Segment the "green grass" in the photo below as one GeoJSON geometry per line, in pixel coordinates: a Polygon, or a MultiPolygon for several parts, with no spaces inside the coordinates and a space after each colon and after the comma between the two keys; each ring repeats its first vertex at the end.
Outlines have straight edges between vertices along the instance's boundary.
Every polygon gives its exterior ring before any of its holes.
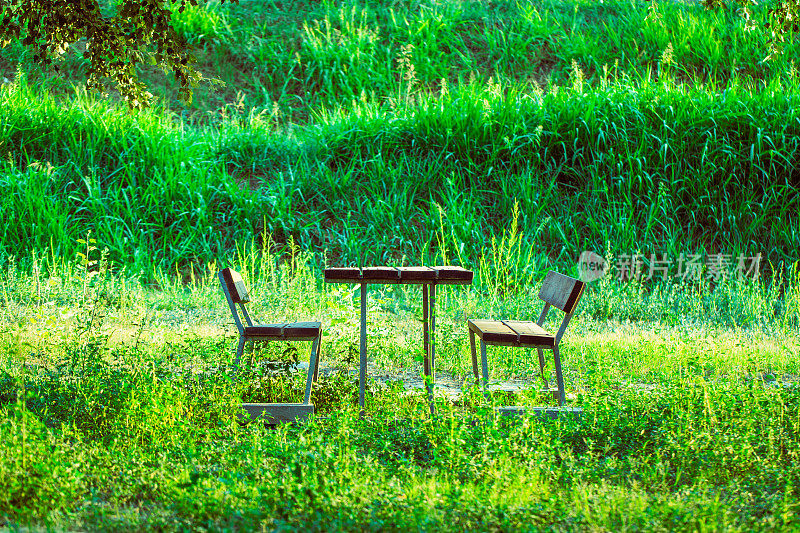
{"type": "MultiPolygon", "coordinates": [[[[174,14],[174,27],[198,48],[198,58],[206,73],[227,83],[226,87],[203,86],[190,113],[197,112],[197,119],[234,102],[238,92],[244,96],[246,106],[271,112],[275,104],[285,119],[294,122],[307,118],[313,109],[328,108],[360,98],[362,93],[386,99],[410,89],[400,66],[414,64],[414,91],[438,90],[442,78],[454,86],[471,78],[540,86],[545,89],[571,82],[574,61],[585,73],[587,85],[598,86],[609,76],[658,77],[667,68],[681,80],[723,89],[735,79],[754,87],[788,72],[794,48],[790,47],[785,58],[765,63],[761,61],[768,53],[764,34],[743,31],[744,23],[733,10],[710,12],[695,3],[664,3],[657,5],[627,1],[528,2],[520,1],[402,2],[388,3],[279,1],[267,2],[243,0],[237,5],[222,5],[212,2],[174,14]]],[[[170,83],[148,71],[158,94],[175,104],[170,83]]],[[[67,70],[80,74],[85,60],[70,58],[67,70]]],[[[12,47],[4,53],[7,64],[23,55],[21,49],[12,47]]],[[[753,8],[754,20],[763,20],[768,4],[753,8]]],[[[11,77],[14,67],[7,67],[6,76],[11,77]]]]}
{"type": "Polygon", "coordinates": [[[584,94],[571,88],[541,96],[475,84],[452,90],[446,96],[421,98],[390,114],[369,103],[321,116],[318,125],[278,132],[254,117],[248,125],[229,124],[200,131],[177,125],[156,112],[134,118],[111,108],[92,120],[103,106],[81,97],[65,109],[44,96],[36,105],[28,88],[2,89],[5,118],[0,144],[9,153],[0,181],[3,197],[1,254],[23,257],[49,246],[70,257],[78,237],[89,231],[108,249],[113,262],[146,274],[154,267],[188,269],[214,260],[266,232],[281,246],[291,239],[313,253],[316,264],[405,263],[448,256],[473,267],[492,234],[499,236],[518,202],[520,231],[538,268],[572,263],[584,248],[602,252],[609,245],[615,254],[664,254],[675,259],[681,253],[761,255],[775,267],[795,261],[800,228],[796,216],[800,199],[795,171],[798,143],[795,93],[774,89],[756,94],[733,88],[720,97],[699,89],[618,84],[584,94]]]}
{"type": "MultiPolygon", "coordinates": [[[[447,257],[475,267],[492,236],[500,237],[518,201],[520,231],[537,269],[571,264],[584,248],[621,254],[702,254],[761,255],[778,270],[797,260],[798,225],[797,130],[797,83],[791,53],[765,63],[766,41],[756,32],[744,32],[734,12],[709,12],[696,5],[605,2],[391,4],[323,3],[242,3],[238,6],[209,4],[176,15],[175,24],[198,47],[203,69],[228,83],[216,96],[198,87],[197,109],[182,108],[166,97],[151,111],[134,115],[111,104],[56,85],[70,82],[47,77],[22,61],[23,75],[0,90],[3,117],[0,128],[1,257],[24,257],[50,247],[71,258],[77,238],[91,230],[116,264],[148,277],[154,267],[187,273],[268,232],[281,247],[291,240],[312,253],[315,264],[415,263],[447,257]],[[35,85],[66,95],[46,97],[35,85]],[[444,240],[433,237],[443,225],[447,230],[444,240]]],[[[25,57],[13,44],[2,52],[8,60],[25,57]]],[[[77,58],[64,70],[81,75],[77,58]]]]}
{"type": "MultiPolygon", "coordinates": [[[[165,281],[157,292],[127,278],[71,261],[41,277],[13,268],[2,274],[3,299],[0,341],[0,405],[2,424],[0,523],[13,527],[28,525],[58,529],[344,529],[614,529],[747,530],[797,527],[799,360],[797,278],[779,295],[762,282],[692,294],[684,289],[663,300],[610,280],[591,284],[562,346],[568,395],[586,411],[582,418],[553,421],[525,418],[513,424],[495,419],[482,395],[468,393],[458,402],[437,398],[438,416],[429,419],[423,395],[406,395],[396,382],[369,381],[366,420],[359,420],[354,366],[357,352],[357,300],[347,287],[325,286],[302,260],[283,263],[270,255],[242,257],[234,266],[244,272],[254,298],[254,311],[265,320],[314,316],[325,323],[322,378],[312,393],[318,416],[308,425],[267,430],[234,422],[240,401],[290,401],[302,394],[302,374],[292,372],[291,362],[304,359],[307,348],[272,345],[233,383],[230,366],[235,344],[221,293],[211,271],[184,285],[165,281]],[[613,318],[597,314],[608,301],[615,307],[613,318]],[[728,309],[718,305],[723,294],[736,301],[728,309]],[[690,307],[681,298],[696,297],[701,304],[690,307]],[[269,368],[258,361],[285,361],[269,368]]],[[[439,371],[461,376],[470,374],[465,317],[532,316],[540,309],[534,291],[490,299],[477,287],[444,289],[439,299],[437,355],[439,371]]],[[[419,294],[400,288],[371,291],[369,353],[379,371],[419,370],[419,294]]],[[[492,378],[535,375],[523,353],[495,347],[489,352],[492,378]]],[[[532,388],[518,393],[495,393],[493,403],[535,405],[548,402],[532,388]]]]}
{"type": "Polygon", "coordinates": [[[152,110],[133,114],[114,99],[97,99],[76,86],[86,66],[81,58],[67,58],[59,79],[30,66],[16,43],[0,53],[0,103],[0,527],[63,530],[725,530],[797,530],[800,331],[800,212],[798,84],[791,43],[786,55],[768,62],[765,36],[744,30],[734,11],[709,12],[692,3],[607,1],[321,2],[240,0],[239,5],[189,7],[173,23],[196,48],[202,72],[225,83],[200,84],[190,107],[175,101],[176,88],[158,72],[142,71],[158,98],[152,110]],[[491,404],[473,390],[454,403],[441,394],[433,419],[421,394],[407,394],[396,378],[419,375],[422,357],[419,289],[387,286],[370,289],[369,350],[376,371],[395,378],[368,382],[368,420],[359,419],[355,373],[358,349],[357,290],[322,283],[322,267],[337,265],[459,264],[475,270],[474,285],[438,291],[437,370],[472,383],[465,318],[537,318],[538,286],[547,268],[573,275],[583,249],[605,255],[612,273],[588,287],[561,347],[570,404],[585,408],[582,419],[497,421],[491,405],[543,405],[553,400],[538,392],[532,363],[521,351],[493,346],[489,353],[490,375],[499,380],[529,379],[533,387],[517,392],[494,392],[491,404]],[[236,340],[215,275],[225,265],[241,270],[255,300],[252,311],[264,321],[322,320],[324,373],[312,395],[318,416],[306,426],[238,426],[235,416],[241,401],[289,401],[300,397],[306,346],[272,344],[245,359],[245,373],[233,382],[230,368],[236,340]],[[644,254],[644,278],[618,279],[626,256],[644,254]],[[736,276],[737,259],[761,253],[759,275],[736,276]],[[677,276],[678,261],[695,257],[704,268],[696,278],[677,276]],[[646,279],[653,259],[672,261],[668,275],[646,279]],[[711,266],[728,253],[730,275],[715,279],[711,266]]]}

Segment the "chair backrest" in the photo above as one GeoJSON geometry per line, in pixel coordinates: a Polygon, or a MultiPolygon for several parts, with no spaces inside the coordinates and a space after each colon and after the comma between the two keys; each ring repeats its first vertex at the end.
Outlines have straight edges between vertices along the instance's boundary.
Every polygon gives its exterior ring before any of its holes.
{"type": "Polygon", "coordinates": [[[239,273],[229,268],[225,268],[218,273],[219,280],[232,314],[235,323],[241,335],[244,331],[244,326],[240,318],[236,308],[237,303],[248,326],[253,326],[252,321],[244,304],[250,302],[249,294],[243,281],[239,273]]]}
{"type": "Polygon", "coordinates": [[[556,307],[565,313],[562,323],[555,337],[555,343],[558,344],[565,331],[572,316],[582,295],[585,283],[577,279],[552,271],[548,271],[538,297],[546,303],[537,322],[539,326],[543,325],[545,319],[550,306],[556,307]]]}
{"type": "Polygon", "coordinates": [[[539,294],[539,298],[567,314],[571,314],[574,310],[582,294],[585,284],[584,282],[553,271],[548,271],[539,294]]]}
{"type": "Polygon", "coordinates": [[[239,273],[229,268],[224,268],[220,273],[220,279],[227,289],[227,291],[234,303],[246,303],[250,302],[250,298],[247,289],[239,273]]]}

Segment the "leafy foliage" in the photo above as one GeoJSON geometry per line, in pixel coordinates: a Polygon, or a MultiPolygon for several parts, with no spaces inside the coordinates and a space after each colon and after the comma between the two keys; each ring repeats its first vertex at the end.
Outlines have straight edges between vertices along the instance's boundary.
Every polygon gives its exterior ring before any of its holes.
{"type": "Polygon", "coordinates": [[[753,9],[758,3],[754,0],[702,0],[702,4],[708,9],[735,8],[745,22],[744,31],[763,31],[768,37],[770,54],[767,59],[784,53],[786,45],[794,40],[800,27],[797,22],[800,12],[800,0],[779,0],[765,3],[768,7],[765,13],[764,20],[759,23],[754,16],[753,9]]]}
{"type": "Polygon", "coordinates": [[[193,88],[203,77],[194,67],[196,60],[183,37],[177,33],[171,24],[172,8],[176,6],[181,13],[188,4],[197,5],[197,0],[180,0],[179,5],[163,0],[123,0],[110,15],[104,12],[97,0],[0,0],[0,41],[4,46],[17,39],[32,52],[34,62],[58,71],[57,61],[72,48],[90,62],[87,74],[87,88],[103,92],[107,87],[114,86],[131,108],[142,108],[148,104],[152,96],[137,76],[141,65],[155,65],[166,73],[172,73],[179,84],[179,98],[187,103],[191,101],[193,88]],[[79,52],[76,43],[85,43],[85,51],[79,52]]]}

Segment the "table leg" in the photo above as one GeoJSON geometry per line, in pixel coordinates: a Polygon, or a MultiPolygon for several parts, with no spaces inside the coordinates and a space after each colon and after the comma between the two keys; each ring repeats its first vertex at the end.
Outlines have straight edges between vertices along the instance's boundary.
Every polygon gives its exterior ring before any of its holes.
{"type": "Polygon", "coordinates": [[[433,413],[432,391],[429,382],[431,374],[431,350],[430,327],[430,317],[429,284],[422,284],[423,298],[423,346],[424,350],[423,369],[426,390],[431,410],[433,413]]]}
{"type": "Polygon", "coordinates": [[[423,373],[425,376],[429,375],[429,367],[430,363],[429,356],[430,351],[429,336],[429,312],[428,289],[428,284],[422,284],[423,298],[422,310],[423,314],[423,348],[424,352],[423,367],[423,373]]]}
{"type": "Polygon", "coordinates": [[[366,351],[367,345],[366,339],[367,327],[367,320],[366,316],[367,308],[367,298],[366,283],[360,283],[361,312],[360,345],[359,350],[360,358],[359,381],[359,396],[360,416],[364,417],[365,390],[367,363],[367,355],[366,351]]]}
{"type": "Polygon", "coordinates": [[[430,293],[429,311],[430,315],[430,359],[428,373],[430,379],[428,387],[428,393],[431,415],[435,415],[434,396],[433,398],[435,378],[435,304],[436,300],[435,296],[436,290],[436,283],[429,285],[430,293]]]}
{"type": "Polygon", "coordinates": [[[483,376],[483,382],[484,394],[487,400],[491,401],[491,398],[488,387],[489,380],[488,369],[487,346],[483,339],[480,340],[481,355],[483,376]]]}

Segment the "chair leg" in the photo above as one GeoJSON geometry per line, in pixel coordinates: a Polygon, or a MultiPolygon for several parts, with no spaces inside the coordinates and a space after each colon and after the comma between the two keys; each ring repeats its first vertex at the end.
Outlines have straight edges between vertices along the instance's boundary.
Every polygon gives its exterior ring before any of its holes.
{"type": "Polygon", "coordinates": [[[236,353],[234,364],[234,372],[237,372],[241,357],[242,357],[244,349],[245,339],[243,336],[240,336],[236,353]]]}
{"type": "Polygon", "coordinates": [[[485,343],[482,338],[480,343],[481,349],[481,353],[483,376],[483,383],[484,393],[487,399],[490,399],[488,388],[488,364],[486,343],[485,343]]]}
{"type": "Polygon", "coordinates": [[[316,347],[316,358],[315,362],[313,379],[315,382],[318,381],[319,369],[321,354],[322,331],[320,329],[320,334],[317,340],[316,347]]]}
{"type": "Polygon", "coordinates": [[[558,387],[559,401],[559,406],[563,406],[565,403],[565,393],[564,384],[559,353],[558,347],[557,345],[553,347],[553,349],[556,375],[558,387]]]}
{"type": "Polygon", "coordinates": [[[312,385],[318,362],[318,349],[320,342],[320,338],[318,337],[314,339],[312,346],[307,374],[307,376],[304,403],[309,405],[311,395],[312,385]]]}
{"type": "Polygon", "coordinates": [[[538,355],[540,367],[540,372],[545,388],[549,389],[549,384],[546,378],[544,371],[545,365],[545,361],[542,348],[538,348],[538,355]]]}
{"type": "Polygon", "coordinates": [[[479,370],[476,350],[475,337],[475,332],[469,329],[470,337],[470,346],[472,363],[473,371],[475,378],[475,382],[476,386],[480,386],[480,374],[479,370]]]}

